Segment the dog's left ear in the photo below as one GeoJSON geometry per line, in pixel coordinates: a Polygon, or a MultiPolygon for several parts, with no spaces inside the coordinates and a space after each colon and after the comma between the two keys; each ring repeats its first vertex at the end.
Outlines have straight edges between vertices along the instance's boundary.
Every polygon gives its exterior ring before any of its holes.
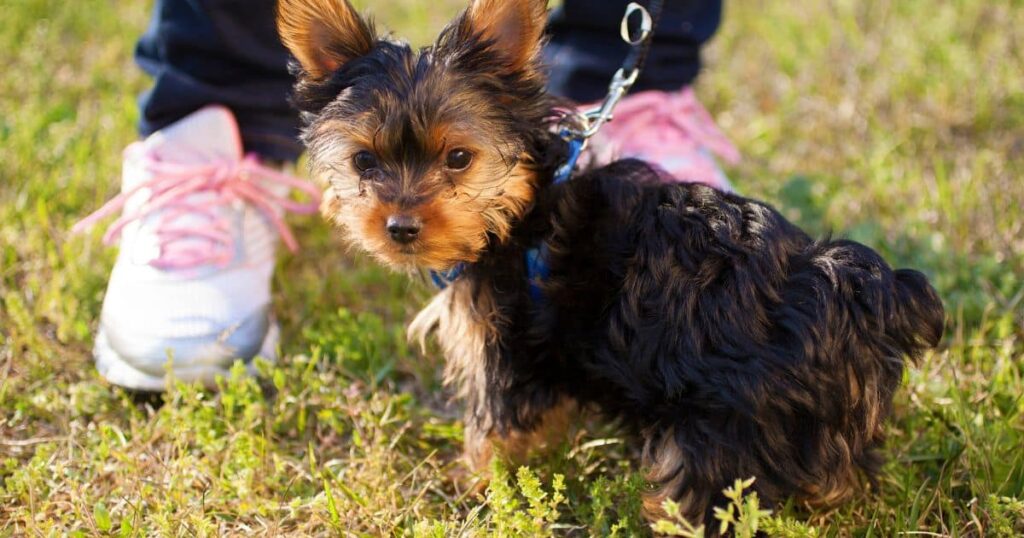
{"type": "Polygon", "coordinates": [[[277,25],[282,42],[298,60],[304,71],[304,75],[316,81],[324,79],[348,61],[367,54],[372,50],[376,39],[373,26],[359,15],[347,0],[279,0],[277,10],[277,25]]]}
{"type": "Polygon", "coordinates": [[[479,39],[492,43],[488,50],[509,73],[527,70],[534,66],[542,50],[542,39],[547,20],[547,0],[474,0],[460,21],[459,32],[462,40],[479,39]]]}

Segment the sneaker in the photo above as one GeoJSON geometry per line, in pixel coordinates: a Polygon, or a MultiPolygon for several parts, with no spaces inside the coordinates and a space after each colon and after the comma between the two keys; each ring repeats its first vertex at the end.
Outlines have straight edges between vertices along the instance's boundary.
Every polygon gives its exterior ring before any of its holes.
{"type": "Polygon", "coordinates": [[[255,155],[244,156],[238,127],[232,112],[218,105],[201,109],[125,150],[121,194],[72,228],[79,233],[119,210],[123,213],[106,231],[104,243],[119,242],[120,250],[108,284],[94,349],[97,370],[110,383],[140,391],[164,391],[168,377],[215,387],[215,377],[227,375],[235,360],[243,360],[251,369],[254,356],[275,360],[278,330],[270,309],[270,286],[278,235],[293,252],[298,244],[282,219],[284,212],[308,214],[317,211],[320,191],[313,185],[262,165],[255,155]],[[298,203],[289,197],[293,190],[304,192],[310,201],[298,203]]]}
{"type": "Polygon", "coordinates": [[[619,158],[638,158],[655,165],[661,169],[666,180],[702,183],[723,191],[731,191],[733,187],[716,161],[716,156],[730,164],[738,164],[740,157],[739,152],[718,128],[710,115],[697,99],[691,87],[687,87],[677,92],[648,91],[626,96],[615,109],[614,120],[604,125],[593,141],[592,159],[599,164],[619,158]]]}

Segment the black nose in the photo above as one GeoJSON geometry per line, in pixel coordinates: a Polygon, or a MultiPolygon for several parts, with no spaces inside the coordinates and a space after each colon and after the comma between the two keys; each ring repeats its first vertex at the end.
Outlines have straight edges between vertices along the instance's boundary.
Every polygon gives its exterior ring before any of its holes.
{"type": "Polygon", "coordinates": [[[417,217],[413,217],[405,215],[397,215],[388,217],[386,225],[386,229],[392,239],[396,242],[402,244],[409,244],[416,240],[421,230],[422,224],[421,220],[417,217]]]}

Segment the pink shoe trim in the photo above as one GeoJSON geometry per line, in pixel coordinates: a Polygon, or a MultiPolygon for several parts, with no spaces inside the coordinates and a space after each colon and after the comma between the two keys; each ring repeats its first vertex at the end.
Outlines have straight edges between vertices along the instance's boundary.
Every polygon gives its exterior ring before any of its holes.
{"type": "Polygon", "coordinates": [[[263,166],[256,155],[250,154],[240,160],[225,160],[209,164],[189,165],[159,160],[147,152],[143,142],[136,142],[125,149],[126,159],[138,160],[152,178],[117,196],[95,212],[75,224],[71,233],[83,233],[102,219],[121,210],[132,196],[147,188],[150,192],[149,197],[141,207],[121,216],[107,230],[103,238],[104,243],[110,245],[117,241],[126,225],[163,210],[156,229],[161,254],[148,263],[160,269],[183,269],[209,264],[224,266],[230,263],[235,251],[235,239],[231,233],[229,221],[218,213],[217,208],[239,201],[256,207],[274,226],[291,252],[298,251],[298,243],[280,215],[278,209],[291,213],[310,214],[316,211],[320,202],[320,190],[311,183],[263,166]],[[268,188],[272,184],[284,185],[307,194],[311,200],[303,203],[273,194],[268,188]],[[205,217],[205,226],[175,224],[184,215],[205,217]],[[212,193],[200,201],[189,199],[197,193],[212,193]]]}

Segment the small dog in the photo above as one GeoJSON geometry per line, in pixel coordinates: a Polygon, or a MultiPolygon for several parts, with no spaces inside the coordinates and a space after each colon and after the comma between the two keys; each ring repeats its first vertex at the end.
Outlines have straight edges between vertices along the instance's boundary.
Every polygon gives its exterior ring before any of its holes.
{"type": "Polygon", "coordinates": [[[485,469],[495,451],[516,459],[565,429],[573,409],[594,409],[620,423],[642,442],[642,463],[653,486],[644,502],[655,517],[666,497],[679,501],[687,517],[711,522],[711,506],[725,502],[720,492],[736,478],[757,477],[754,487],[763,499],[776,503],[789,497],[829,506],[850,496],[864,474],[870,479],[880,466],[878,451],[905,362],[940,342],[945,314],[937,294],[919,271],[893,270],[873,250],[851,241],[813,240],[766,204],[694,184],[660,182],[656,171],[641,161],[625,160],[581,173],[566,183],[552,184],[553,171],[566,157],[566,144],[553,132],[558,102],[547,94],[540,57],[547,0],[475,0],[430,46],[415,53],[408,45],[380,38],[346,0],[281,0],[277,22],[284,42],[298,60],[294,102],[304,115],[311,172],[327,186],[323,211],[358,246],[399,271],[465,267],[462,276],[437,295],[411,324],[410,333],[420,339],[434,330],[447,361],[445,377],[465,402],[465,452],[472,469],[485,469]],[[541,244],[546,249],[549,271],[539,300],[532,296],[523,254],[541,244]]]}

